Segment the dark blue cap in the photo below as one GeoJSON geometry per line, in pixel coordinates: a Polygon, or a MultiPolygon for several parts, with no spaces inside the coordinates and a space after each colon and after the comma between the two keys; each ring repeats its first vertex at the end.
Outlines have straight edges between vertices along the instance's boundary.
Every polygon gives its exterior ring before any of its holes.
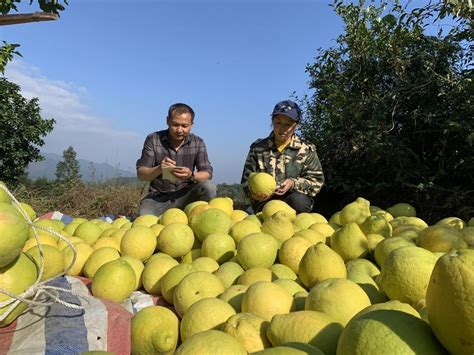
{"type": "Polygon", "coordinates": [[[285,100],[276,104],[273,110],[272,115],[272,116],[279,115],[284,115],[297,122],[299,122],[301,118],[301,110],[298,105],[294,102],[290,100],[285,100]]]}

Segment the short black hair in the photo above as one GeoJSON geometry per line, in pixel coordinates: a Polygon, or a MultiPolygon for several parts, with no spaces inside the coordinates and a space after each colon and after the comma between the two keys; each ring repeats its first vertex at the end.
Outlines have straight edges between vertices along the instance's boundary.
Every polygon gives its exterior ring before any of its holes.
{"type": "Polygon", "coordinates": [[[174,114],[185,114],[187,113],[191,115],[192,121],[194,121],[194,117],[195,115],[194,111],[189,105],[182,103],[175,103],[169,107],[168,114],[167,118],[169,119],[174,114]]]}

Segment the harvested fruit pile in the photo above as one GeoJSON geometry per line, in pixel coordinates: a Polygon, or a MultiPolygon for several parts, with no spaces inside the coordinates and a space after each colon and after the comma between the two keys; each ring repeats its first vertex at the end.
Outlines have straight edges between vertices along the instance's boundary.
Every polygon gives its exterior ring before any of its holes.
{"type": "MultiPolygon", "coordinates": [[[[430,226],[417,216],[414,207],[402,203],[383,209],[370,205],[369,201],[359,198],[328,219],[317,213],[297,213],[283,201],[268,201],[261,212],[250,215],[241,210],[234,210],[232,199],[218,196],[209,202],[197,201],[181,209],[169,209],[160,216],[144,215],[132,221],[120,217],[111,222],[75,218],[67,225],[58,220],[36,219],[34,209],[25,204],[18,205],[0,188],[0,288],[18,296],[36,283],[63,275],[83,276],[92,280],[92,296],[122,303],[133,293],[139,291],[160,297],[168,303],[169,307],[156,305],[143,308],[133,316],[131,326],[131,353],[224,354],[269,353],[279,350],[286,354],[348,354],[437,353],[472,354],[474,350],[474,218],[467,223],[455,217],[448,217],[430,226]]],[[[14,321],[28,305],[21,301],[13,310],[4,305],[0,309],[2,327],[14,321]]],[[[12,300],[7,294],[0,294],[0,303],[12,300]]]]}

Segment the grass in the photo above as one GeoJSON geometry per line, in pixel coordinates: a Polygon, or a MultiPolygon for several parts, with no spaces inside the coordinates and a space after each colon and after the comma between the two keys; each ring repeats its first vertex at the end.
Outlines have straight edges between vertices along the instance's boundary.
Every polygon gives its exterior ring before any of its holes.
{"type": "MultiPolygon", "coordinates": [[[[88,183],[80,182],[60,184],[56,182],[42,181],[29,182],[18,186],[12,191],[17,200],[30,204],[39,216],[52,211],[59,211],[70,216],[91,219],[107,215],[135,216],[137,211],[140,199],[148,192],[148,185],[144,183],[132,183],[126,184],[112,181],[99,183],[88,183]]],[[[239,184],[228,185],[224,184],[217,184],[218,196],[228,196],[234,200],[234,208],[245,209],[245,200],[239,184]]]]}

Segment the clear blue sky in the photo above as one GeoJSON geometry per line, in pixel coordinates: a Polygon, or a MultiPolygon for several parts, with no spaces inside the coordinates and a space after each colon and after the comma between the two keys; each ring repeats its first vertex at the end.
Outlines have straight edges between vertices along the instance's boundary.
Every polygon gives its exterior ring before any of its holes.
{"type": "MultiPolygon", "coordinates": [[[[193,132],[204,138],[214,170],[214,180],[218,183],[239,183],[243,164],[250,144],[257,138],[266,136],[270,130],[270,112],[276,102],[288,98],[294,91],[299,96],[313,93],[308,88],[308,78],[304,66],[313,62],[319,48],[328,48],[335,45],[335,39],[343,30],[341,21],[329,5],[332,1],[320,0],[143,0],[133,1],[89,0],[72,0],[58,21],[0,27],[0,39],[12,43],[19,43],[22,57],[9,64],[5,76],[20,85],[25,97],[39,97],[43,116],[57,119],[55,130],[47,137],[42,151],[61,154],[71,144],[80,158],[99,163],[105,162],[133,172],[147,133],[166,128],[165,119],[169,105],[176,102],[186,102],[196,110],[196,117],[193,132]]],[[[21,12],[37,12],[36,4],[21,7],[21,12]]]]}

